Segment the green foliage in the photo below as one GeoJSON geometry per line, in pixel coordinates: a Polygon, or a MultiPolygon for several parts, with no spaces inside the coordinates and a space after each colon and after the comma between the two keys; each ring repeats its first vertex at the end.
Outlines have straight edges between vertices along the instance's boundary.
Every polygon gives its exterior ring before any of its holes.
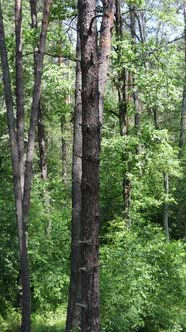
{"type": "Polygon", "coordinates": [[[101,277],[102,299],[102,331],[136,331],[141,327],[148,325],[151,326],[151,332],[155,326],[157,331],[166,330],[174,331],[175,326],[179,326],[181,330],[186,327],[185,305],[186,305],[185,291],[183,286],[186,280],[185,267],[186,261],[186,257],[184,245],[180,242],[175,241],[170,243],[166,241],[160,228],[149,224],[145,224],[138,228],[134,227],[129,231],[125,226],[123,220],[117,220],[110,223],[109,231],[105,237],[106,244],[101,248],[101,277]]]}

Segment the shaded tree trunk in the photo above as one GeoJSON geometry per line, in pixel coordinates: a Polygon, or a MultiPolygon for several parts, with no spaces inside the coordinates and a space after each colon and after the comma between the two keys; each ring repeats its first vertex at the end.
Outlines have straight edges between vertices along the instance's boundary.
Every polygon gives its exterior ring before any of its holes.
{"type": "MultiPolygon", "coordinates": [[[[81,283],[80,260],[80,242],[81,210],[81,188],[82,166],[82,111],[81,92],[82,88],[81,77],[81,51],[79,29],[77,35],[76,58],[77,60],[76,65],[76,72],[75,95],[74,122],[73,141],[73,150],[72,173],[72,213],[71,236],[71,255],[70,278],[69,294],[68,305],[66,327],[66,332],[70,332],[74,328],[80,328],[81,324],[81,283]]],[[[78,23],[77,26],[78,29],[78,23]]]]}
{"type": "Polygon", "coordinates": [[[99,106],[98,75],[98,63],[97,40],[96,7],[96,0],[79,0],[78,4],[80,29],[81,51],[82,92],[82,133],[83,143],[82,166],[82,201],[81,224],[81,281],[83,286],[81,292],[82,296],[81,301],[81,331],[84,332],[90,331],[99,332],[99,253],[99,163],[100,141],[99,106]]]}

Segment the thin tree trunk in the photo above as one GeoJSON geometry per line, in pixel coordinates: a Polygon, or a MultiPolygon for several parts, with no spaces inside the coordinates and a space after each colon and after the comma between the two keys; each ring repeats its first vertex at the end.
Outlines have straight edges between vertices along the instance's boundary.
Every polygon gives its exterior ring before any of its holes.
{"type": "Polygon", "coordinates": [[[168,222],[169,214],[169,207],[168,203],[169,189],[169,181],[168,174],[164,174],[163,176],[164,178],[164,182],[165,198],[163,214],[163,223],[165,236],[167,240],[168,242],[169,240],[169,226],[168,222]]]}
{"type": "MultiPolygon", "coordinates": [[[[185,146],[185,140],[186,122],[186,1],[184,1],[184,52],[184,77],[183,96],[182,103],[181,118],[180,127],[179,146],[180,150],[179,153],[179,157],[182,165],[185,166],[183,165],[183,161],[185,146]]],[[[186,241],[186,221],[184,221],[183,230],[183,237],[186,241]]]]}
{"type": "MultiPolygon", "coordinates": [[[[137,89],[134,76],[132,76],[133,94],[133,99],[135,111],[135,115],[134,120],[136,131],[137,136],[139,136],[140,130],[140,103],[137,89]]],[[[132,6],[129,6],[130,14],[130,22],[131,34],[132,42],[133,52],[136,52],[136,19],[135,10],[136,10],[134,5],[130,5],[132,6]]],[[[136,151],[136,153],[139,154],[141,149],[141,145],[139,141],[136,151]]]]}
{"type": "Polygon", "coordinates": [[[61,116],[61,152],[62,168],[62,181],[65,185],[67,182],[67,145],[66,140],[64,136],[65,123],[64,118],[65,117],[61,116]]]}
{"type": "Polygon", "coordinates": [[[81,60],[82,82],[82,122],[83,144],[82,167],[82,201],[81,224],[81,281],[83,286],[81,292],[82,296],[81,303],[81,331],[84,332],[90,331],[99,332],[99,309],[100,305],[99,294],[99,163],[100,141],[99,106],[98,75],[98,63],[97,40],[96,7],[96,0],[79,0],[78,6],[79,14],[80,33],[81,45],[81,60]]]}
{"type": "Polygon", "coordinates": [[[11,87],[7,54],[4,31],[2,11],[1,4],[0,0],[0,49],[2,66],[4,86],[4,90],[6,103],[7,113],[7,118],[10,140],[11,149],[12,167],[13,171],[14,191],[16,210],[18,230],[19,248],[20,270],[20,275],[22,290],[22,313],[21,332],[30,332],[30,313],[31,315],[30,294],[29,270],[26,237],[26,229],[24,221],[22,205],[22,191],[21,186],[19,156],[18,150],[17,139],[15,131],[15,127],[13,107],[13,101],[11,87]]]}
{"type": "Polygon", "coordinates": [[[16,60],[15,64],[16,70],[16,98],[17,118],[17,122],[16,120],[17,128],[17,138],[19,158],[19,162],[20,176],[22,192],[23,194],[24,182],[24,103],[23,80],[23,74],[22,51],[22,1],[20,0],[15,0],[15,27],[16,49],[16,60]]]}
{"type": "Polygon", "coordinates": [[[43,110],[40,101],[39,105],[38,120],[38,134],[39,152],[40,158],[39,162],[41,174],[41,178],[44,180],[47,180],[48,176],[47,161],[47,141],[45,129],[43,115],[43,110]]]}
{"type": "Polygon", "coordinates": [[[183,151],[185,143],[185,139],[186,121],[186,1],[184,4],[184,36],[185,58],[184,69],[185,67],[184,80],[183,95],[182,108],[181,115],[180,132],[179,143],[180,153],[180,157],[184,156],[183,155],[183,151]]]}
{"type": "MultiPolygon", "coordinates": [[[[119,78],[120,81],[118,86],[119,108],[119,124],[120,136],[124,136],[129,134],[128,129],[128,83],[130,78],[128,70],[124,67],[119,78]]],[[[122,159],[124,164],[126,161],[126,168],[123,177],[123,184],[122,191],[123,195],[124,211],[124,218],[129,228],[131,225],[130,209],[131,195],[131,182],[128,174],[130,166],[128,160],[128,152],[126,147],[126,151],[122,155],[122,159]]],[[[123,33],[122,24],[121,9],[121,5],[120,0],[116,0],[116,34],[118,42],[122,42],[123,33]]],[[[119,43],[117,49],[118,57],[119,62],[121,55],[120,47],[119,43]]]]}
{"type": "Polygon", "coordinates": [[[26,224],[28,220],[30,202],[31,183],[32,173],[32,169],[34,149],[35,135],[38,117],[39,106],[41,91],[41,82],[43,63],[45,46],[47,33],[49,16],[51,0],[45,0],[44,5],[42,25],[40,40],[38,51],[37,58],[35,73],[35,78],[33,96],[30,125],[28,138],[27,157],[26,161],[25,180],[24,188],[23,207],[24,217],[26,224]]]}
{"type": "Polygon", "coordinates": [[[103,6],[103,16],[102,20],[100,37],[99,54],[99,110],[100,124],[102,124],[103,114],[104,96],[106,83],[107,79],[109,63],[109,59],[111,48],[111,42],[112,30],[114,23],[115,0],[102,0],[103,6]]]}
{"type": "MultiPolygon", "coordinates": [[[[47,156],[47,140],[43,116],[43,110],[41,104],[41,100],[39,104],[38,123],[38,136],[39,150],[39,154],[40,158],[39,163],[41,175],[43,182],[47,182],[48,178],[47,156]]],[[[46,235],[50,238],[51,234],[52,224],[51,218],[50,199],[50,195],[47,184],[44,184],[44,198],[43,196],[44,202],[44,206],[45,212],[47,219],[46,231],[46,235]]]]}
{"type": "MultiPolygon", "coordinates": [[[[39,164],[41,173],[41,177],[43,181],[47,181],[48,177],[47,156],[47,141],[45,128],[43,116],[43,111],[41,103],[41,99],[39,103],[38,120],[38,135],[39,151],[40,159],[39,164]]],[[[44,191],[44,200],[45,212],[47,216],[46,234],[50,239],[51,233],[52,225],[50,204],[50,195],[47,186],[45,186],[44,191]]],[[[30,0],[31,17],[32,23],[32,28],[34,28],[36,33],[38,28],[37,9],[37,0],[30,0]]],[[[37,58],[37,53],[35,49],[34,52],[34,74],[36,78],[37,58]]]]}
{"type": "MultiPolygon", "coordinates": [[[[81,91],[82,87],[81,78],[81,67],[80,63],[81,59],[81,53],[80,40],[79,29],[77,35],[76,57],[77,61],[76,64],[76,72],[75,95],[74,122],[73,143],[73,150],[72,173],[72,214],[71,237],[71,256],[70,279],[69,294],[66,327],[66,332],[70,332],[74,328],[80,328],[81,318],[81,283],[80,260],[80,242],[81,210],[81,189],[82,167],[82,112],[81,91]]],[[[78,30],[78,23],[77,28],[78,30]]]]}

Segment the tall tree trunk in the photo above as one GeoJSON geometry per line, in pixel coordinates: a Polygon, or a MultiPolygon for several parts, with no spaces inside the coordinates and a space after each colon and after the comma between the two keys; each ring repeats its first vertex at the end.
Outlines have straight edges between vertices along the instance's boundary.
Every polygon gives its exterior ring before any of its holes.
{"type": "Polygon", "coordinates": [[[20,176],[22,192],[23,194],[24,182],[24,103],[23,80],[23,74],[22,51],[22,1],[20,0],[15,0],[15,27],[16,49],[16,56],[15,60],[16,74],[16,98],[17,120],[16,122],[17,126],[17,140],[18,146],[19,162],[20,176]]]}
{"type": "Polygon", "coordinates": [[[7,111],[7,119],[9,131],[11,149],[12,167],[13,171],[14,189],[18,230],[19,248],[20,270],[20,275],[22,290],[22,313],[21,332],[30,332],[30,315],[31,311],[30,300],[30,292],[29,271],[28,256],[27,251],[26,230],[26,226],[24,220],[22,205],[22,192],[20,174],[20,168],[18,147],[16,134],[15,131],[15,127],[13,107],[13,101],[11,87],[7,54],[3,22],[2,9],[0,0],[0,49],[2,66],[5,98],[7,111]]]}
{"type": "Polygon", "coordinates": [[[43,63],[45,46],[47,33],[49,16],[51,0],[45,0],[44,4],[43,15],[42,25],[37,57],[35,72],[35,78],[33,95],[33,99],[31,113],[30,125],[28,139],[27,156],[26,160],[25,181],[24,186],[23,209],[25,222],[27,223],[28,219],[30,203],[31,182],[32,174],[32,169],[34,149],[35,135],[36,128],[37,124],[39,107],[41,91],[41,82],[43,63]]]}
{"type": "MultiPolygon", "coordinates": [[[[135,81],[134,75],[132,75],[133,94],[133,99],[135,111],[135,115],[134,120],[136,131],[136,133],[139,137],[140,129],[140,103],[137,89],[135,81]]],[[[134,5],[130,5],[132,6],[129,6],[130,16],[130,24],[131,32],[132,44],[133,52],[136,52],[136,15],[135,13],[136,9],[134,5]]],[[[140,142],[139,141],[136,151],[136,153],[139,154],[141,149],[140,144],[140,142]]]]}
{"type": "Polygon", "coordinates": [[[106,83],[107,79],[109,63],[109,59],[111,48],[111,42],[112,30],[114,22],[114,20],[115,0],[102,0],[103,6],[103,16],[102,20],[100,36],[99,55],[99,110],[100,124],[102,124],[103,114],[104,96],[106,83]]]}
{"type": "MultiPolygon", "coordinates": [[[[39,163],[41,175],[43,182],[47,182],[48,178],[47,154],[47,140],[44,122],[42,105],[41,104],[41,100],[39,104],[38,123],[38,134],[39,152],[40,160],[39,158],[39,163]]],[[[44,196],[43,198],[44,202],[44,206],[46,218],[47,219],[46,232],[47,237],[51,237],[52,222],[51,218],[50,199],[50,195],[48,187],[46,183],[44,183],[44,196]]]]}
{"type": "MultiPolygon", "coordinates": [[[[180,150],[179,153],[179,158],[182,165],[184,168],[185,164],[183,158],[184,158],[185,142],[186,121],[186,1],[184,1],[184,76],[183,93],[182,104],[181,117],[180,126],[179,145],[180,150]]],[[[183,237],[185,240],[186,242],[186,220],[184,220],[183,231],[183,237]]]]}
{"type": "Polygon", "coordinates": [[[186,0],[184,3],[184,38],[185,56],[185,61],[184,66],[185,70],[184,77],[183,97],[182,106],[181,116],[180,131],[179,143],[180,153],[180,157],[184,156],[183,155],[183,152],[185,143],[185,139],[186,121],[186,0]]]}
{"type": "Polygon", "coordinates": [[[81,267],[82,295],[81,303],[82,307],[81,314],[81,332],[91,331],[98,332],[99,330],[99,257],[99,163],[100,141],[99,106],[98,75],[98,63],[97,40],[96,7],[96,0],[79,0],[78,4],[80,29],[81,49],[82,92],[82,130],[83,144],[82,167],[82,201],[81,224],[81,267]]]}
{"type": "Polygon", "coordinates": [[[163,224],[165,236],[167,240],[168,242],[169,240],[169,223],[168,225],[169,211],[168,199],[169,193],[169,181],[168,174],[163,173],[165,174],[163,174],[164,182],[165,198],[164,204],[163,217],[163,224]]]}
{"type": "MultiPolygon", "coordinates": [[[[38,120],[38,125],[37,123],[38,131],[39,155],[40,157],[39,163],[41,175],[41,177],[45,183],[46,182],[48,178],[47,156],[47,140],[44,122],[43,111],[42,107],[41,100],[39,101],[38,120]]],[[[51,234],[52,222],[50,214],[50,195],[47,186],[45,186],[44,191],[44,202],[45,212],[47,216],[46,234],[49,238],[51,234]]],[[[32,28],[34,28],[36,33],[38,28],[37,7],[37,0],[30,0],[30,8],[31,12],[32,28]]],[[[34,50],[34,73],[36,79],[37,57],[37,52],[38,51],[34,50]]]]}
{"type": "Polygon", "coordinates": [[[66,326],[66,332],[70,332],[74,328],[80,328],[81,318],[81,283],[80,260],[80,236],[81,214],[81,189],[82,167],[82,112],[81,91],[82,87],[81,76],[81,67],[80,63],[81,59],[81,51],[79,30],[77,25],[78,32],[77,35],[76,58],[77,59],[76,66],[75,98],[74,119],[73,146],[72,176],[72,214],[71,237],[71,255],[70,278],[68,306],[66,326]]]}
{"type": "MultiPolygon", "coordinates": [[[[130,77],[128,70],[124,67],[119,78],[118,90],[119,108],[119,123],[120,135],[123,136],[128,135],[128,84],[130,77]]],[[[122,189],[124,206],[124,218],[129,228],[131,225],[130,209],[131,195],[131,182],[128,174],[130,167],[128,160],[128,152],[126,147],[126,151],[122,155],[123,164],[126,163],[126,167],[123,178],[123,185],[122,189]]],[[[121,42],[123,37],[123,32],[121,12],[121,4],[120,0],[116,0],[116,30],[117,42],[121,42]]],[[[120,47],[120,43],[117,45],[118,61],[120,61],[121,53],[120,47]]]]}

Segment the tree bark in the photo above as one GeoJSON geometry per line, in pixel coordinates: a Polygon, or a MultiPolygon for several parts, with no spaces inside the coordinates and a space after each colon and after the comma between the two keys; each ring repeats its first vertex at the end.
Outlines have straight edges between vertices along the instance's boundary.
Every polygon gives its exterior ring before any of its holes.
{"type": "Polygon", "coordinates": [[[81,59],[81,51],[79,30],[77,25],[77,29],[78,31],[77,35],[76,58],[77,59],[76,66],[75,98],[74,119],[73,146],[72,176],[72,214],[71,237],[71,255],[70,278],[68,306],[66,326],[66,332],[70,332],[74,328],[80,328],[81,324],[81,283],[80,260],[80,242],[81,210],[81,188],[82,166],[82,111],[81,92],[82,88],[81,75],[81,67],[80,63],[81,59]]]}
{"type": "Polygon", "coordinates": [[[114,23],[115,0],[102,0],[103,6],[103,16],[102,20],[100,36],[99,55],[99,110],[100,124],[102,124],[103,116],[104,95],[105,91],[106,84],[108,72],[109,63],[109,59],[111,48],[111,44],[112,30],[114,23]]]}
{"type": "Polygon", "coordinates": [[[26,226],[24,220],[22,205],[22,190],[21,186],[19,156],[18,148],[17,139],[15,131],[15,125],[13,107],[13,102],[10,79],[8,61],[5,39],[2,11],[1,4],[0,0],[0,48],[2,67],[3,74],[4,90],[7,112],[7,119],[9,132],[11,151],[12,167],[13,171],[14,191],[15,200],[18,231],[19,247],[20,271],[20,275],[22,290],[22,301],[21,305],[22,309],[22,313],[21,332],[30,332],[30,313],[31,315],[30,293],[29,270],[26,235],[26,226]]]}
{"type": "Polygon", "coordinates": [[[98,75],[98,63],[97,40],[96,7],[96,0],[79,0],[78,4],[80,29],[81,49],[82,92],[82,130],[83,144],[82,167],[82,201],[81,224],[81,265],[80,269],[81,273],[82,290],[81,307],[81,331],[84,332],[92,331],[97,332],[99,331],[99,254],[99,163],[100,141],[99,106],[98,75]]]}
{"type": "Polygon", "coordinates": [[[17,138],[19,158],[19,162],[20,176],[22,193],[23,193],[24,183],[24,105],[23,78],[23,74],[22,51],[22,1],[20,0],[15,0],[15,28],[16,50],[15,64],[16,70],[16,101],[17,117],[16,121],[17,127],[17,138]]]}

